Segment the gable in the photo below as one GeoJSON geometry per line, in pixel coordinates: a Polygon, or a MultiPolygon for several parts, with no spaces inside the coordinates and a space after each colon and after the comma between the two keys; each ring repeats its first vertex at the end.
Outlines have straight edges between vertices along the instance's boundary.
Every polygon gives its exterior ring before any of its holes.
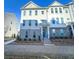
{"type": "Polygon", "coordinates": [[[53,3],[48,6],[64,6],[62,4],[57,1],[54,1],[53,3]]]}
{"type": "Polygon", "coordinates": [[[31,1],[25,5],[20,9],[24,9],[33,8],[39,8],[41,7],[37,5],[31,1]]]}

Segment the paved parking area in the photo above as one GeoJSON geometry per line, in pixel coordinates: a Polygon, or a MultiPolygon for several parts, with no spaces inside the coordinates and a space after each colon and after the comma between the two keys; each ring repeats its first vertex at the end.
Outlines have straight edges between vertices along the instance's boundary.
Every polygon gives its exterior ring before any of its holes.
{"type": "Polygon", "coordinates": [[[34,54],[38,55],[41,54],[39,55],[46,54],[52,54],[50,55],[56,54],[69,55],[74,55],[74,46],[56,46],[53,44],[50,44],[46,45],[5,45],[4,48],[5,55],[24,55],[31,54],[35,55],[34,54]]]}

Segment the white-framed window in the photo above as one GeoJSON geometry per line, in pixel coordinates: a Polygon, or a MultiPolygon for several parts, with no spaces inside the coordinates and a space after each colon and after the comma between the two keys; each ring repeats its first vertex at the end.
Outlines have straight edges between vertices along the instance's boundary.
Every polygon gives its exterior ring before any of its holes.
{"type": "Polygon", "coordinates": [[[62,8],[59,8],[59,12],[62,13],[62,8]]]}
{"type": "Polygon", "coordinates": [[[42,14],[44,14],[44,11],[41,11],[42,14]]]}
{"type": "Polygon", "coordinates": [[[67,13],[68,13],[68,10],[64,11],[67,13]]]}
{"type": "Polygon", "coordinates": [[[53,8],[51,8],[51,13],[55,13],[53,11],[53,8]]]}
{"type": "Polygon", "coordinates": [[[58,13],[58,9],[56,7],[55,9],[55,13],[58,13]]]}
{"type": "Polygon", "coordinates": [[[70,20],[68,17],[67,20],[70,20]]]}

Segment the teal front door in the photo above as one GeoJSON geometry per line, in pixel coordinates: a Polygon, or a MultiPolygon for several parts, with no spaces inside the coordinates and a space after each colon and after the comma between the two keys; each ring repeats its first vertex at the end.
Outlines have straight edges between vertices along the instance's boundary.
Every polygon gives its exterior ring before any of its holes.
{"type": "Polygon", "coordinates": [[[48,31],[47,27],[43,27],[43,37],[44,39],[48,39],[48,31]]]}

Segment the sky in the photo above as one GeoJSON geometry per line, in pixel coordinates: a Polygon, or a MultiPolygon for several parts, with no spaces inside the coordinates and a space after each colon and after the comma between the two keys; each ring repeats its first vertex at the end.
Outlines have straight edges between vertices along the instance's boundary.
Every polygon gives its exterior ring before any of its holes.
{"type": "MultiPolygon", "coordinates": [[[[21,11],[20,8],[30,1],[32,1],[38,5],[44,7],[45,7],[51,4],[52,3],[54,2],[52,1],[56,1],[54,0],[4,0],[4,12],[11,12],[15,14],[19,21],[20,19],[20,15],[21,11]]],[[[61,3],[62,4],[66,4],[72,1],[73,0],[56,0],[57,1],[61,3]]]]}

